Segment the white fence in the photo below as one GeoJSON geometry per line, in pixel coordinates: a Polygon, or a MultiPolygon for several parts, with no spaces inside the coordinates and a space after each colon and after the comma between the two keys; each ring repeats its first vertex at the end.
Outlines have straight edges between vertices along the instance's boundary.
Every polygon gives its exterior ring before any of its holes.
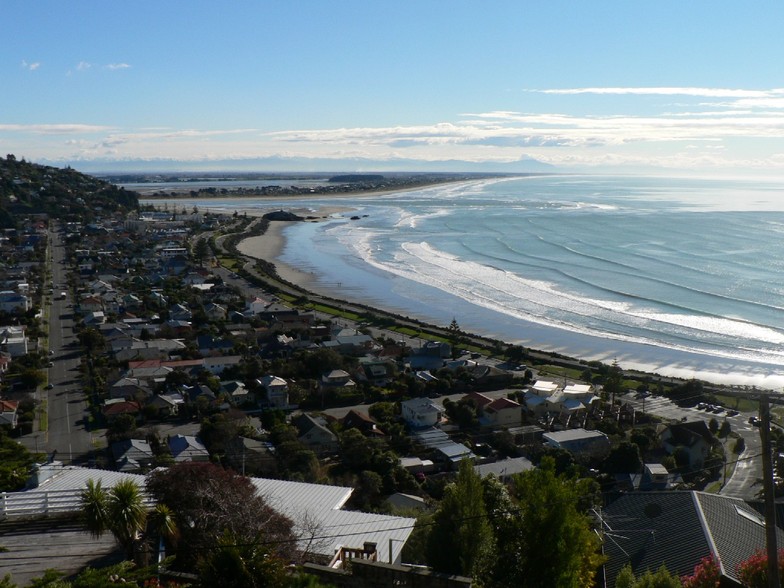
{"type": "MultiPolygon", "coordinates": [[[[42,517],[66,514],[75,514],[81,510],[81,492],[70,489],[64,490],[40,491],[35,490],[23,492],[0,493],[0,520],[4,519],[28,517],[42,517]]],[[[153,502],[145,495],[145,503],[149,506],[153,502]]]]}

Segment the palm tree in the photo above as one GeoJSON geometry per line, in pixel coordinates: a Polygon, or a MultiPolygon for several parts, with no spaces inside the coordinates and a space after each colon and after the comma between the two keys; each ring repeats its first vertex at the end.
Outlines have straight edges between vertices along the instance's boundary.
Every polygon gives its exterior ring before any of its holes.
{"type": "Polygon", "coordinates": [[[101,487],[101,482],[90,479],[81,495],[82,513],[87,528],[93,536],[100,537],[108,530],[113,534],[117,542],[125,551],[127,559],[133,559],[138,555],[137,551],[147,520],[147,511],[140,488],[133,480],[127,479],[121,481],[108,491],[101,487]]]}

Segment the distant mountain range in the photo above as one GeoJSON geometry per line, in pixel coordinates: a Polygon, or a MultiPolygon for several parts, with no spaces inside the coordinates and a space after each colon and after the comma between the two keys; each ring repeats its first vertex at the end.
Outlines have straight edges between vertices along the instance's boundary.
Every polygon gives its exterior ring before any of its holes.
{"type": "Polygon", "coordinates": [[[362,158],[334,159],[323,158],[279,157],[186,161],[172,159],[130,160],[96,160],[45,162],[52,165],[63,166],[68,165],[86,173],[140,172],[144,173],[180,171],[187,172],[225,171],[260,172],[340,173],[367,172],[394,172],[511,173],[558,173],[560,170],[548,164],[526,157],[510,162],[475,162],[456,160],[426,161],[411,159],[378,160],[362,158]]]}

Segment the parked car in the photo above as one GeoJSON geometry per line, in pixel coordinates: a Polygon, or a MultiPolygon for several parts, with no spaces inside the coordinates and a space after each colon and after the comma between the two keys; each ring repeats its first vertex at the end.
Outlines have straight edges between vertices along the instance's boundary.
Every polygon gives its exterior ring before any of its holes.
{"type": "Polygon", "coordinates": [[[748,422],[754,426],[759,426],[760,422],[758,417],[754,416],[750,416],[752,417],[749,417],[748,422]]]}

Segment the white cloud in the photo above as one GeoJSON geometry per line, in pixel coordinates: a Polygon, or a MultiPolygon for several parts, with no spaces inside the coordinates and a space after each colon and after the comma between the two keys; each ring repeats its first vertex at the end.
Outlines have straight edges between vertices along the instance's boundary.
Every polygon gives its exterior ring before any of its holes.
{"type": "Polygon", "coordinates": [[[91,68],[92,64],[88,62],[84,61],[80,61],[76,66],[77,71],[83,71],[91,68]]]}
{"type": "Polygon", "coordinates": [[[118,70],[127,69],[131,67],[129,64],[125,63],[110,63],[105,66],[106,69],[113,70],[118,70]]]}
{"type": "Polygon", "coordinates": [[[14,124],[0,124],[0,132],[9,132],[41,134],[68,134],[89,133],[104,132],[109,131],[112,127],[98,125],[76,124],[32,124],[28,125],[14,124]]]}
{"type": "Polygon", "coordinates": [[[34,71],[40,68],[41,64],[40,62],[27,62],[26,60],[22,60],[21,64],[19,65],[24,69],[26,69],[30,71],[34,71]]]}
{"type": "Polygon", "coordinates": [[[777,95],[782,95],[783,90],[755,90],[688,87],[589,87],[585,88],[549,89],[532,91],[548,94],[576,95],[581,94],[616,95],[658,95],[671,96],[675,95],[709,97],[724,98],[764,98],[777,95]]]}

